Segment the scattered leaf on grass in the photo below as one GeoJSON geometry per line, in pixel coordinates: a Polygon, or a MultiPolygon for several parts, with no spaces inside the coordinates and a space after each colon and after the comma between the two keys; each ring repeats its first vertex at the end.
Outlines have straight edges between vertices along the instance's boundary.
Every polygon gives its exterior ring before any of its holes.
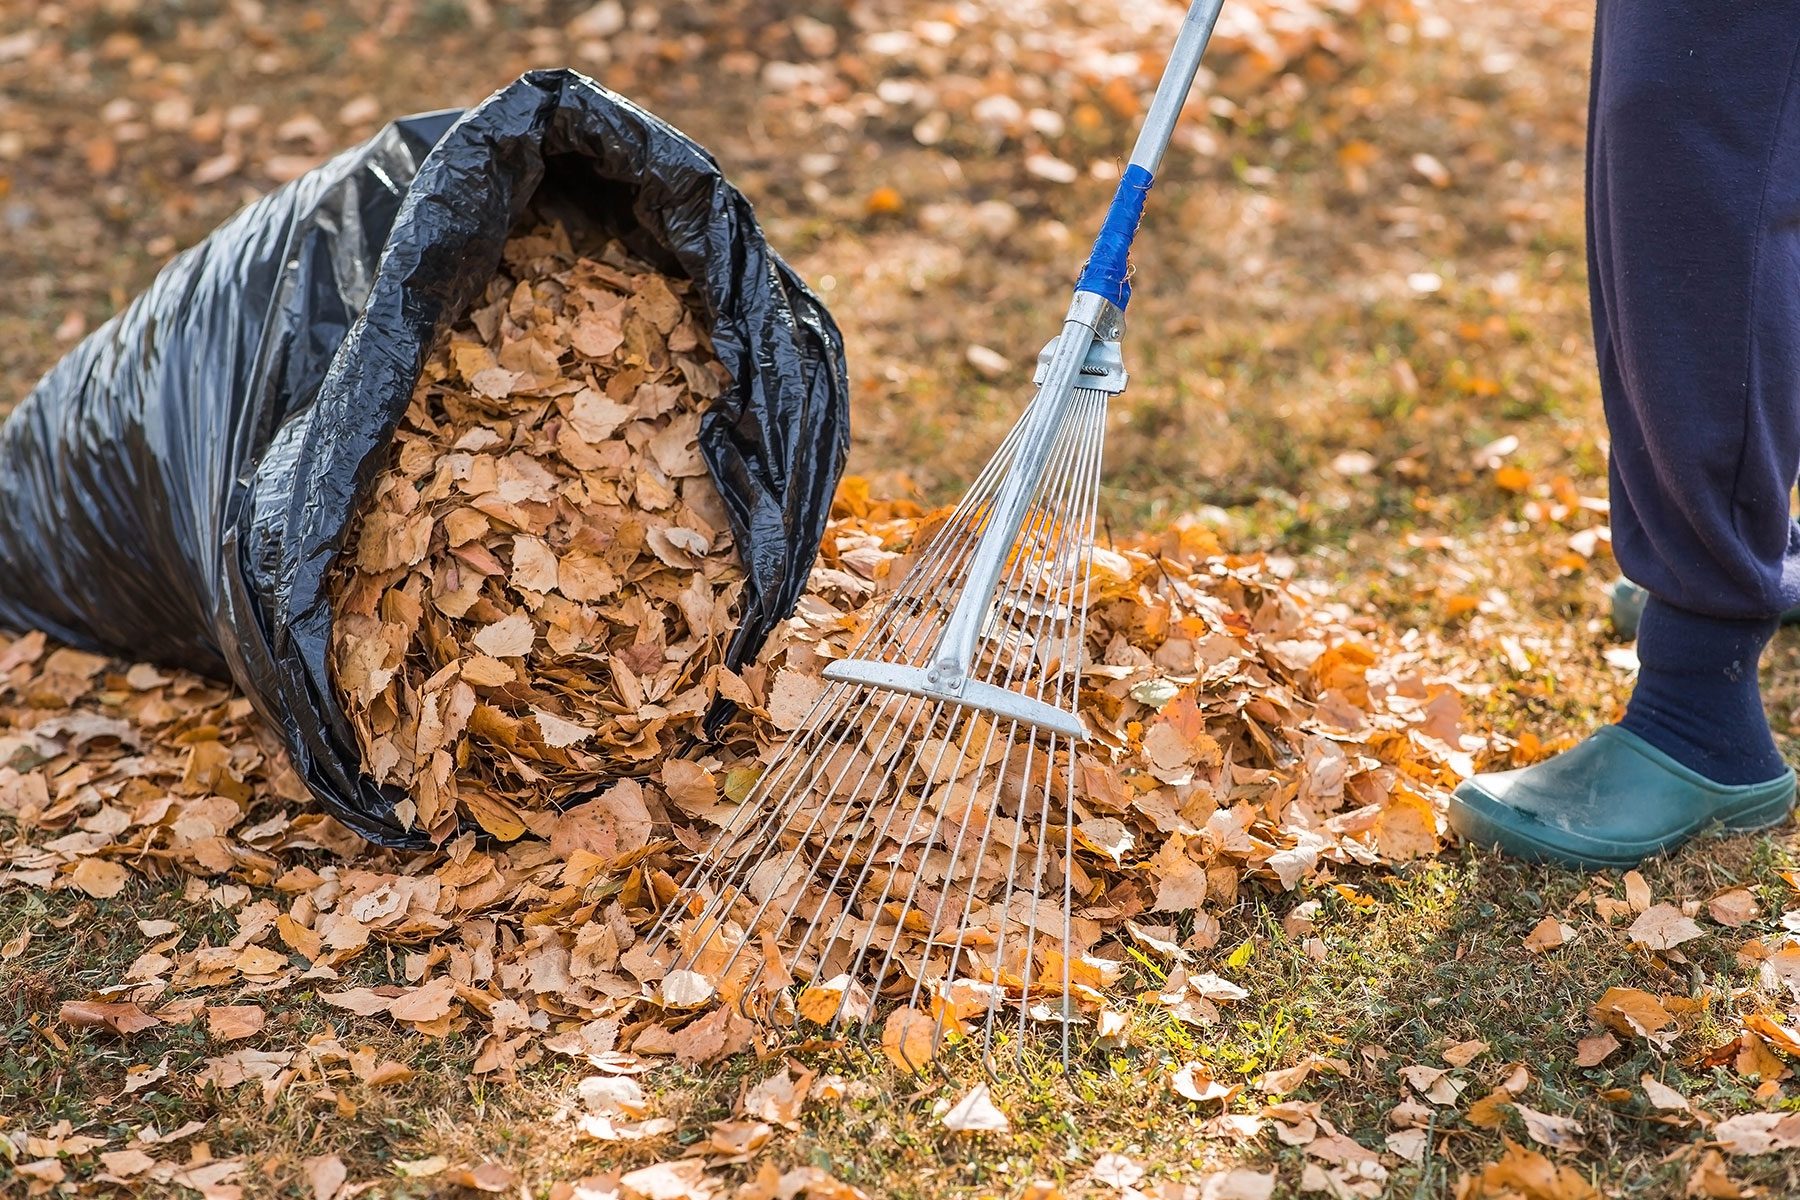
{"type": "Polygon", "coordinates": [[[1578,1120],[1542,1112],[1514,1101],[1514,1106],[1524,1123],[1528,1134],[1534,1141],[1554,1149],[1573,1149],[1582,1145],[1583,1129],[1578,1120]]]}
{"type": "Polygon", "coordinates": [[[1523,943],[1526,949],[1540,953],[1559,948],[1575,936],[1575,931],[1569,926],[1552,917],[1547,916],[1529,932],[1523,943]]]}
{"type": "Polygon", "coordinates": [[[334,1154],[307,1158],[302,1164],[312,1191],[313,1200],[334,1200],[347,1181],[349,1171],[340,1157],[334,1154]]]}
{"type": "Polygon", "coordinates": [[[207,1006],[206,1015],[209,1035],[218,1040],[234,1040],[254,1035],[263,1028],[265,1021],[264,1009],[255,1005],[207,1006]]]}
{"type": "Polygon", "coordinates": [[[100,1028],[122,1036],[126,1036],[162,1024],[158,1018],[146,1012],[135,1002],[66,1001],[59,1008],[59,1020],[75,1028],[100,1028]]]}
{"type": "Polygon", "coordinates": [[[941,1123],[949,1131],[963,1133],[1006,1133],[1010,1131],[1010,1121],[994,1104],[987,1084],[980,1084],[942,1112],[941,1123]]]}
{"type": "Polygon", "coordinates": [[[1736,928],[1755,920],[1760,914],[1760,907],[1753,893],[1745,888],[1734,888],[1719,893],[1707,901],[1707,911],[1714,921],[1727,927],[1736,928]]]}
{"type": "Polygon", "coordinates": [[[1621,1047],[1622,1043],[1610,1033],[1604,1032],[1578,1040],[1577,1047],[1576,1065],[1583,1068],[1596,1066],[1621,1047]]]}
{"type": "Polygon", "coordinates": [[[1505,1151],[1500,1159],[1463,1178],[1457,1189],[1458,1200],[1599,1200],[1599,1195],[1576,1168],[1562,1165],[1507,1138],[1505,1142],[1505,1151]]]}
{"type": "Polygon", "coordinates": [[[1627,931],[1632,940],[1648,949],[1656,951],[1667,950],[1704,935],[1704,930],[1672,904],[1658,904],[1645,909],[1627,931]]]}

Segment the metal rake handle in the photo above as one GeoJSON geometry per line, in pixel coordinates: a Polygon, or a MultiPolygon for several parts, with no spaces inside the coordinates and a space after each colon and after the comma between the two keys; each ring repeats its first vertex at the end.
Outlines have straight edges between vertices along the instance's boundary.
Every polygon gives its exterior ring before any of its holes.
{"type": "Polygon", "coordinates": [[[1142,215],[1145,200],[1195,78],[1205,48],[1222,8],[1223,0],[1195,0],[1188,11],[1093,250],[1077,284],[1077,291],[1098,294],[1122,310],[1128,305],[1130,293],[1128,277],[1129,252],[1142,215]]]}
{"type": "Polygon", "coordinates": [[[1086,736],[1079,717],[1046,702],[969,678],[982,634],[996,602],[995,590],[1026,518],[1081,380],[1081,373],[1101,329],[1115,326],[1129,299],[1129,254],[1156,169],[1169,143],[1224,0],[1193,0],[1093,249],[1082,271],[1061,332],[1021,429],[1019,442],[1005,480],[991,502],[965,581],[927,668],[853,659],[833,663],[825,672],[828,679],[864,684],[953,702],[1078,738],[1086,736]]]}

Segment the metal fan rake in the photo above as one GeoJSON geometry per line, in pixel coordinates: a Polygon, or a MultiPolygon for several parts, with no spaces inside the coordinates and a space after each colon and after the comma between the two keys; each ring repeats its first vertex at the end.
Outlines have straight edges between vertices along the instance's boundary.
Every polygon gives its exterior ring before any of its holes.
{"type": "Polygon", "coordinates": [[[1060,331],[1038,358],[1034,397],[968,492],[869,622],[848,657],[825,668],[825,688],[657,920],[646,945],[688,993],[713,989],[762,1018],[882,1032],[883,1044],[899,1062],[922,1065],[945,1037],[980,1030],[985,1061],[1005,1006],[1015,1008],[1021,1034],[1033,1020],[1059,1024],[1066,1066],[1070,1026],[1099,1001],[1107,965],[1084,955],[1098,932],[1075,912],[1074,895],[1086,882],[1076,857],[1077,748],[1087,735],[1077,708],[1107,402],[1127,384],[1120,346],[1129,294],[1128,257],[1150,185],[1189,90],[1223,0],[1192,4],[1060,331]]]}

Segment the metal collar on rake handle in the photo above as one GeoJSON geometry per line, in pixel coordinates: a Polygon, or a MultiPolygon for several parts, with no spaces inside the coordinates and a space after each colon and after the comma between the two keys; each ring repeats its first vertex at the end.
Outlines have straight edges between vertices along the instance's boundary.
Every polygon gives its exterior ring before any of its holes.
{"type": "Polygon", "coordinates": [[[1148,192],[1222,3],[1197,0],[1191,8],[1060,331],[1039,359],[1034,399],[963,498],[866,623],[847,657],[826,668],[824,689],[757,779],[646,936],[644,949],[659,963],[671,936],[680,943],[659,998],[674,1006],[728,987],[742,1005],[768,994],[770,1020],[790,978],[812,982],[784,1011],[836,1029],[848,1021],[870,1029],[875,1003],[903,998],[883,1032],[910,1063],[922,1019],[933,1041],[985,1007],[984,1060],[1002,1003],[1017,1004],[1021,1031],[1029,1018],[1061,1023],[1065,1066],[1077,994],[1092,989],[1072,969],[1090,944],[1075,938],[1077,744],[1087,735],[1077,711],[1105,419],[1109,401],[1127,382],[1119,345],[1129,296],[1129,254],[1148,192]]]}
{"type": "Polygon", "coordinates": [[[823,672],[828,680],[877,687],[980,711],[1083,741],[1086,729],[1078,714],[1018,691],[972,678],[978,648],[1002,601],[999,586],[1081,387],[1115,395],[1124,390],[1125,374],[1118,346],[1130,293],[1128,255],[1155,172],[1166,149],[1223,0],[1196,0],[1189,12],[1095,246],[1078,283],[1061,334],[1047,346],[1037,375],[1038,393],[1021,422],[1008,473],[983,515],[980,537],[969,560],[962,590],[925,667],[857,657],[833,663],[823,672]]]}

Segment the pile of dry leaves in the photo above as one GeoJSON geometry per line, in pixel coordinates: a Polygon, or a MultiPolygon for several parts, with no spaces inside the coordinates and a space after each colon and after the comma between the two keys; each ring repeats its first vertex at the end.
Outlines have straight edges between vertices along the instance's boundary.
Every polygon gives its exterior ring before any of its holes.
{"type": "MultiPolygon", "coordinates": [[[[646,999],[665,966],[647,954],[641,937],[695,852],[748,789],[789,716],[791,678],[897,578],[929,517],[912,504],[875,502],[854,479],[843,488],[808,595],[759,663],[729,678],[745,713],[723,745],[609,786],[596,797],[535,821],[544,837],[502,846],[462,833],[436,852],[407,856],[368,847],[308,806],[297,780],[246,702],[199,678],[52,647],[40,634],[0,642],[0,813],[11,821],[0,886],[78,889],[100,899],[118,895],[135,875],[187,877],[189,893],[235,912],[237,934],[216,945],[172,929],[96,1000],[159,1020],[192,1019],[209,991],[247,985],[272,992],[305,982],[333,1005],[439,1036],[477,1023],[486,1032],[475,1071],[503,1073],[548,1051],[614,1063],[624,1054],[708,1062],[749,1046],[762,1033],[732,1005],[706,1005],[707,996],[646,999]],[[349,965],[381,945],[395,949],[398,975],[385,986],[333,986],[349,965]]],[[[1280,577],[1264,560],[1225,555],[1204,527],[1183,523],[1165,534],[1100,552],[1082,709],[1098,736],[1082,753],[1073,813],[1084,992],[1094,1008],[1125,976],[1123,939],[1179,965],[1214,943],[1219,911],[1251,880],[1291,889],[1329,864],[1406,860],[1438,848],[1442,791],[1467,767],[1454,690],[1429,681],[1416,655],[1375,644],[1280,577]]],[[[1212,974],[1177,972],[1158,997],[1178,1018],[1206,1025],[1233,993],[1212,974]]],[[[275,1069],[271,1087],[298,1077],[275,1069]]]]}
{"type": "MultiPolygon", "coordinates": [[[[824,730],[801,758],[775,759],[772,787],[756,779],[822,691],[824,666],[849,656],[879,601],[905,575],[943,514],[868,501],[853,484],[842,496],[801,609],[742,680],[755,721],[741,722],[709,758],[667,763],[658,779],[684,847],[702,853],[748,795],[751,807],[689,908],[678,956],[662,950],[621,961],[638,980],[662,980],[658,998],[671,1010],[692,1009],[716,995],[831,1026],[883,1019],[883,1044],[895,1060],[915,1067],[970,1020],[1012,1001],[1040,1019],[1061,1019],[1068,1007],[1099,1013],[1126,971],[1121,937],[1181,963],[1215,944],[1219,923],[1207,910],[1231,905],[1250,875],[1291,888],[1325,862],[1402,861],[1436,851],[1442,793],[1467,769],[1456,690],[1427,680],[1415,661],[1381,655],[1256,561],[1227,557],[1206,528],[1187,522],[1158,537],[1095,552],[1088,570],[1089,635],[1079,708],[1096,737],[1077,751],[1010,747],[984,715],[933,716],[924,701],[899,701],[892,716],[850,715],[866,732],[824,730]],[[789,1007],[786,984],[809,982],[789,1007]]],[[[1167,1002],[1201,1022],[1214,1014],[1205,986],[1167,1002]]],[[[653,859],[649,878],[657,900],[671,894],[653,859]]]]}
{"type": "Polygon", "coordinates": [[[519,838],[537,814],[613,775],[649,770],[689,739],[712,700],[742,578],[724,510],[697,446],[700,413],[726,379],[687,295],[690,286],[631,257],[617,240],[578,255],[564,225],[548,224],[512,237],[483,301],[446,335],[428,361],[387,460],[350,532],[334,598],[333,667],[370,776],[407,792],[395,816],[441,843],[459,827],[478,826],[504,841],[519,838]]]}

